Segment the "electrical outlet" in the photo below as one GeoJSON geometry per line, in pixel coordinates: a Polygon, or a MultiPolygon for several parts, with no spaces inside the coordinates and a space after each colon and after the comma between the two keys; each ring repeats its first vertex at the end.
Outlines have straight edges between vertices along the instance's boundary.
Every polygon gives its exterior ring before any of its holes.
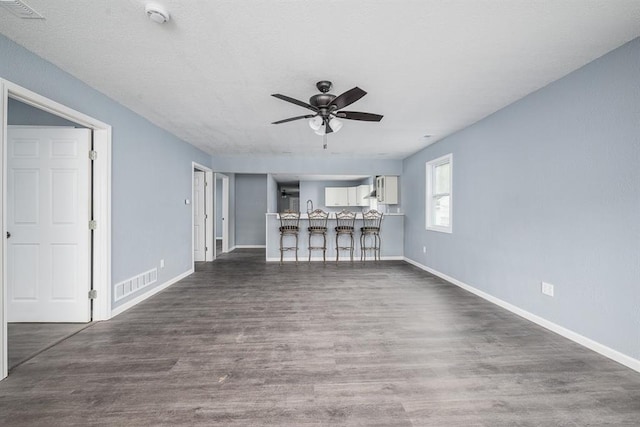
{"type": "Polygon", "coordinates": [[[426,246],[423,246],[423,253],[426,253],[426,246]]]}
{"type": "Polygon", "coordinates": [[[160,268],[164,268],[165,264],[165,263],[164,259],[161,259],[160,262],[160,268]]]}
{"type": "Polygon", "coordinates": [[[553,297],[554,295],[554,285],[549,283],[543,282],[541,282],[541,292],[546,295],[553,297]]]}

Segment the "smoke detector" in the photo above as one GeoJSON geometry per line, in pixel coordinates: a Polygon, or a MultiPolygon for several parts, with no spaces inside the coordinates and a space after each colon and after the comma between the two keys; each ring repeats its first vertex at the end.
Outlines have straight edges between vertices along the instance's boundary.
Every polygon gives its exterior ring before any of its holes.
{"type": "Polygon", "coordinates": [[[168,22],[170,19],[170,15],[168,11],[162,7],[158,5],[154,4],[147,4],[145,7],[145,11],[149,19],[154,22],[161,24],[168,22]]]}

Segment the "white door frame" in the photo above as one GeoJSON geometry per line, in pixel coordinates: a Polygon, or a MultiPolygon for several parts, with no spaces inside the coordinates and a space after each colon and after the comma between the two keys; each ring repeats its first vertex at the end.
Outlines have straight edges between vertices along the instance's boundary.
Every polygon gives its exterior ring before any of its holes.
{"type": "MultiPolygon", "coordinates": [[[[216,179],[222,179],[222,198],[221,196],[222,204],[222,248],[221,253],[225,253],[229,252],[229,182],[229,177],[221,173],[215,173],[216,179]]],[[[217,229],[214,235],[217,236],[217,229]]],[[[215,222],[217,226],[217,217],[215,222]]],[[[217,185],[216,187],[215,187],[217,192],[217,185]]],[[[217,194],[216,196],[215,196],[217,201],[217,194]]]]}
{"type": "Polygon", "coordinates": [[[93,214],[98,226],[93,233],[93,264],[92,273],[93,289],[97,291],[97,298],[93,300],[93,321],[111,319],[111,158],[112,136],[111,126],[107,124],[6,80],[0,78],[0,90],[2,97],[0,108],[1,131],[0,136],[0,178],[2,182],[0,186],[0,210],[2,214],[0,259],[0,380],[8,375],[7,330],[7,270],[7,242],[5,237],[7,230],[6,216],[7,202],[7,151],[8,101],[10,97],[21,102],[93,130],[93,140],[94,148],[98,153],[97,159],[93,162],[93,214]]]}
{"type": "Polygon", "coordinates": [[[195,178],[195,170],[205,172],[205,249],[205,261],[213,261],[215,258],[215,232],[213,223],[214,217],[212,213],[213,209],[213,201],[215,185],[213,178],[213,174],[212,169],[192,161],[191,176],[191,184],[192,188],[191,197],[191,220],[192,242],[191,252],[192,262],[192,267],[195,271],[195,259],[194,255],[195,247],[194,216],[194,204],[195,188],[194,184],[195,178]]]}

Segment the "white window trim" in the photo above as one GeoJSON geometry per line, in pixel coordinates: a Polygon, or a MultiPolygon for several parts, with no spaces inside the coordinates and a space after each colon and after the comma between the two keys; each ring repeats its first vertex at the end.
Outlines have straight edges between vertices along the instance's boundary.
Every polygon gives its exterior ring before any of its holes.
{"type": "Polygon", "coordinates": [[[427,230],[448,233],[452,233],[453,213],[453,188],[452,184],[453,178],[453,155],[451,153],[427,162],[426,163],[426,189],[425,212],[425,225],[427,230]],[[445,227],[433,224],[432,221],[433,216],[432,214],[433,204],[432,202],[434,197],[433,190],[433,174],[436,167],[449,162],[450,166],[449,186],[450,190],[449,194],[450,198],[449,205],[449,226],[445,227]]]}

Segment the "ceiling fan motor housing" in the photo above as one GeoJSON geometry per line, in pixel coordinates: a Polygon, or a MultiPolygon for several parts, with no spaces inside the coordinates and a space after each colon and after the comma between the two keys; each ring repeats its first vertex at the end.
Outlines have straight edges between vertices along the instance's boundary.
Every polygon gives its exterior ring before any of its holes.
{"type": "Polygon", "coordinates": [[[310,97],[309,102],[311,105],[320,108],[325,107],[331,103],[336,97],[335,95],[328,93],[320,93],[322,94],[317,94],[310,97]]]}

